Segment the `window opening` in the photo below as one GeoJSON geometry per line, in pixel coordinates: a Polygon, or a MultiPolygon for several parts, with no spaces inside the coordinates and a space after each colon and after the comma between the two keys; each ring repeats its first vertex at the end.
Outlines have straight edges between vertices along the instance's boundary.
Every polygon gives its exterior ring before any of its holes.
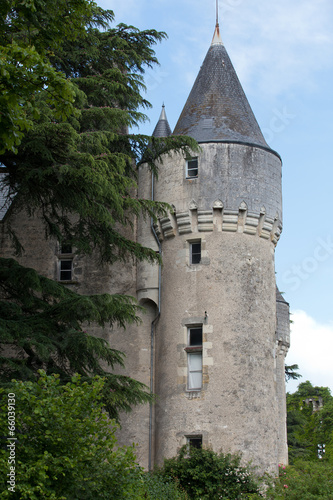
{"type": "Polygon", "coordinates": [[[187,443],[189,448],[203,449],[202,448],[202,435],[197,435],[199,436],[187,436],[187,443]]]}
{"type": "Polygon", "coordinates": [[[193,178],[198,177],[198,158],[194,158],[187,160],[186,165],[187,172],[186,173],[186,177],[189,178],[193,178]]]}
{"type": "Polygon", "coordinates": [[[186,349],[187,353],[188,367],[188,390],[200,390],[202,387],[202,326],[197,326],[195,327],[190,327],[188,330],[188,346],[186,349]]]}
{"type": "MultiPolygon", "coordinates": [[[[60,257],[59,262],[59,281],[72,281],[73,260],[74,259],[60,257]]],[[[71,255],[73,251],[71,245],[67,243],[62,243],[60,246],[60,254],[69,256],[70,253],[71,255]]]]}
{"type": "Polygon", "coordinates": [[[60,268],[59,277],[60,281],[71,281],[72,279],[72,260],[66,259],[67,260],[64,259],[60,260],[60,268]]]}
{"type": "Polygon", "coordinates": [[[201,241],[198,242],[190,243],[190,263],[193,264],[199,264],[201,261],[201,241]]]}
{"type": "Polygon", "coordinates": [[[194,328],[190,328],[189,331],[189,345],[192,346],[202,346],[202,327],[196,327],[194,328]]]}

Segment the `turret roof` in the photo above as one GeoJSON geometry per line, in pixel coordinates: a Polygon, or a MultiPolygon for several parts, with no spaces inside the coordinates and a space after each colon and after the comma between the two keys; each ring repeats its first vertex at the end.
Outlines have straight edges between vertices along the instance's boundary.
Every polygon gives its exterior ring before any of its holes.
{"type": "Polygon", "coordinates": [[[188,135],[200,142],[229,142],[244,143],[269,148],[264,138],[244,92],[220,36],[219,27],[217,23],[212,42],[173,133],[179,135],[188,135]]]}
{"type": "Polygon", "coordinates": [[[162,108],[162,110],[160,115],[159,120],[156,125],[154,131],[152,135],[155,137],[167,137],[171,135],[171,131],[166,115],[165,110],[165,106],[163,103],[162,108]]]}
{"type": "Polygon", "coordinates": [[[288,305],[290,304],[285,300],[283,296],[279,290],[277,286],[276,287],[276,301],[279,302],[284,303],[288,305]]]}

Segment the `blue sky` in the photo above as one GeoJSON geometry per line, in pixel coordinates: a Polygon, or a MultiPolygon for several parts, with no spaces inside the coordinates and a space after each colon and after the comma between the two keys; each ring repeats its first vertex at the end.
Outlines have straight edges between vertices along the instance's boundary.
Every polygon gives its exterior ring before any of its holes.
{"type": "MultiPolygon", "coordinates": [[[[315,385],[329,386],[333,392],[333,202],[332,198],[333,176],[332,160],[333,112],[332,76],[333,72],[333,2],[329,0],[281,0],[275,3],[264,0],[219,0],[219,16],[222,38],[264,135],[269,145],[281,155],[283,162],[283,185],[284,229],[276,251],[276,269],[278,286],[291,306],[292,318],[292,346],[287,358],[287,364],[297,363],[303,376],[302,381],[309,380],[315,385]]],[[[121,0],[98,0],[98,4],[114,11],[117,23],[131,24],[141,29],[153,28],[167,32],[169,39],[155,47],[160,66],[146,72],[147,99],[154,105],[147,113],[150,120],[140,128],[140,132],[151,134],[158,119],[163,101],[171,128],[174,128],[212,39],[215,23],[215,0],[121,0]]],[[[297,384],[291,382],[286,388],[292,392],[297,388],[297,384]]]]}

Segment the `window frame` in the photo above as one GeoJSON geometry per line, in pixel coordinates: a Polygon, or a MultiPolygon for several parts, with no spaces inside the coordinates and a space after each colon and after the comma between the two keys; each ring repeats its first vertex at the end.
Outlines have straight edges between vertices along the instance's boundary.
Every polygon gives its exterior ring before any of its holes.
{"type": "Polygon", "coordinates": [[[64,282],[72,281],[73,277],[73,259],[65,258],[60,258],[59,261],[59,281],[64,282]],[[62,269],[62,264],[66,262],[70,262],[70,269],[62,269]],[[70,278],[64,278],[62,277],[62,273],[70,273],[70,278]]]}
{"type": "Polygon", "coordinates": [[[58,281],[61,282],[69,282],[73,281],[73,257],[74,255],[72,246],[66,243],[60,243],[59,245],[58,264],[58,281]],[[70,262],[70,269],[62,269],[62,263],[65,263],[70,262]],[[69,276],[69,280],[67,277],[66,279],[62,277],[62,273],[70,273],[69,276]]]}
{"type": "Polygon", "coordinates": [[[190,263],[190,265],[197,265],[201,263],[202,257],[202,244],[201,240],[197,240],[193,241],[190,241],[189,244],[190,263]],[[193,252],[193,246],[196,245],[200,245],[200,252],[193,252]],[[194,261],[198,259],[193,259],[193,256],[196,256],[199,255],[199,260],[198,262],[194,261]]]}
{"type": "Polygon", "coordinates": [[[203,438],[202,434],[198,434],[196,435],[189,435],[185,436],[186,438],[188,453],[192,447],[196,449],[202,449],[203,447],[203,438]],[[197,441],[198,443],[200,440],[200,446],[197,446],[193,444],[193,441],[197,441]],[[191,442],[192,440],[192,444],[191,442]]]}
{"type": "Polygon", "coordinates": [[[203,387],[203,332],[203,325],[201,324],[199,325],[191,325],[187,327],[188,333],[187,347],[184,348],[187,353],[187,391],[201,391],[203,387]],[[191,330],[197,330],[201,328],[201,344],[193,344],[191,340],[191,330]],[[200,385],[198,386],[192,385],[192,378],[191,374],[195,374],[201,374],[200,379],[200,385]],[[193,369],[193,361],[195,357],[199,358],[201,363],[200,369],[193,369]]]}
{"type": "Polygon", "coordinates": [[[198,157],[194,157],[186,159],[186,179],[193,179],[198,178],[199,168],[199,166],[198,157]],[[195,166],[191,166],[190,164],[191,162],[195,162],[195,166]]]}

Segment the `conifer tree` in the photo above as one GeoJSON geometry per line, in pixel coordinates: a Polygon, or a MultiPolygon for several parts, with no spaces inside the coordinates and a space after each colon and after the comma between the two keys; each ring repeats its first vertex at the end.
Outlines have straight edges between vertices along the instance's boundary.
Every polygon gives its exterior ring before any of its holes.
{"type": "MultiPolygon", "coordinates": [[[[81,255],[94,254],[102,261],[114,263],[118,260],[126,262],[129,257],[153,262],[159,259],[154,251],[127,237],[121,228],[132,224],[135,216],[142,214],[155,220],[169,209],[167,205],[136,197],[137,165],[146,161],[157,175],[155,164],[159,157],[176,149],[186,154],[197,147],[195,141],[185,137],[170,137],[162,140],[128,133],[128,129],[146,119],[142,111],[151,104],[141,95],[145,88],[143,79],[144,69],[158,63],[152,46],[166,37],[165,33],[149,30],[144,31],[122,24],[116,27],[108,26],[113,19],[113,12],[103,10],[89,0],[73,0],[73,4],[83,9],[83,29],[74,27],[75,36],[67,37],[55,34],[55,42],[47,35],[48,17],[53,15],[53,2],[34,0],[22,3],[27,7],[24,12],[18,7],[2,18],[6,44],[5,63],[11,44],[17,44],[29,51],[37,51],[45,64],[70,86],[71,97],[67,103],[73,109],[68,116],[62,110],[64,96],[52,90],[52,85],[36,86],[31,107],[22,99],[20,112],[29,123],[29,130],[19,136],[14,148],[2,145],[0,158],[3,185],[7,191],[7,199],[11,206],[11,215],[26,210],[30,216],[40,216],[45,228],[45,235],[70,245],[81,255]],[[36,36],[25,36],[27,21],[36,36]]],[[[86,377],[97,374],[106,376],[107,407],[112,416],[116,418],[119,409],[129,410],[130,405],[151,398],[142,385],[128,378],[109,374],[102,368],[101,360],[112,366],[124,363],[122,354],[114,350],[102,339],[91,336],[83,324],[96,321],[100,326],[117,324],[125,327],[128,322],[137,321],[138,306],[131,297],[106,295],[82,297],[60,284],[39,276],[35,271],[23,268],[11,259],[0,259],[1,320],[0,331],[3,350],[0,360],[1,375],[5,382],[11,378],[32,379],[40,368],[59,374],[65,383],[74,371],[86,377]]],[[[3,225],[18,255],[24,251],[19,234],[14,233],[9,215],[3,225]]],[[[26,85],[19,73],[16,87],[26,85]]],[[[34,73],[34,66],[26,72],[34,73]]],[[[63,6],[61,0],[59,15],[63,6]]],[[[5,79],[1,77],[0,87],[5,79]]]]}

